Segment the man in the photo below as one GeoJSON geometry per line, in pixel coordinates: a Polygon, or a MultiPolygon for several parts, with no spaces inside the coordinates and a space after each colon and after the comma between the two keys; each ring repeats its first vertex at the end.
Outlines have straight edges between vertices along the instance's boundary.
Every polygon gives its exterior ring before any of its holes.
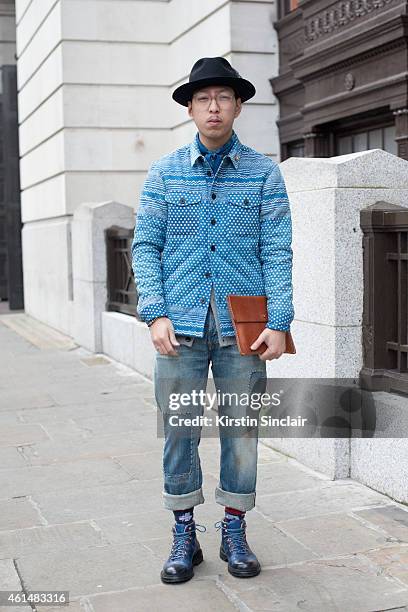
{"type": "MultiPolygon", "coordinates": [[[[266,361],[279,358],[285,350],[285,334],[293,320],[292,281],[291,215],[284,181],[277,162],[241,143],[232,126],[241,112],[243,103],[255,95],[255,88],[222,57],[198,59],[191,70],[189,82],[173,91],[173,100],[186,107],[198,130],[193,142],[166,155],[152,164],[142,190],[132,249],[133,268],[139,297],[137,312],[148,325],[156,354],[154,377],[156,402],[163,417],[165,438],[163,452],[164,506],[174,512],[173,547],[161,573],[162,582],[173,583],[187,581],[194,575],[193,566],[204,560],[193,516],[194,507],[204,502],[200,461],[198,451],[201,429],[184,425],[177,432],[171,421],[170,396],[206,389],[210,361],[217,392],[226,393],[252,391],[255,385],[266,384],[266,361]],[[268,323],[252,346],[254,350],[264,342],[268,348],[260,355],[243,356],[239,353],[226,299],[228,293],[242,295],[267,295],[268,323]]],[[[238,577],[256,576],[261,570],[259,561],[247,543],[245,513],[255,507],[258,430],[243,427],[239,435],[232,435],[229,426],[219,428],[221,451],[220,480],[215,492],[215,501],[225,507],[225,516],[216,526],[221,532],[220,558],[228,562],[228,572],[238,577]]],[[[240,417],[247,415],[247,407],[228,400],[217,407],[221,415],[240,417]]],[[[180,417],[203,415],[203,407],[192,400],[179,408],[180,417]]]]}

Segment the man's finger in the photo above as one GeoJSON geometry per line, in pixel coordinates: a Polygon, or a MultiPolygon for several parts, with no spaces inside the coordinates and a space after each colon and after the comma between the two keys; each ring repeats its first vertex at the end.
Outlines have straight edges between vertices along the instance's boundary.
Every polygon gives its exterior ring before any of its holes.
{"type": "Polygon", "coordinates": [[[170,340],[173,346],[180,346],[180,344],[177,339],[175,335],[174,329],[171,329],[170,332],[170,340]]]}
{"type": "Polygon", "coordinates": [[[253,350],[257,348],[262,343],[263,339],[262,340],[261,336],[257,336],[259,337],[253,342],[253,344],[249,347],[253,350]]]}

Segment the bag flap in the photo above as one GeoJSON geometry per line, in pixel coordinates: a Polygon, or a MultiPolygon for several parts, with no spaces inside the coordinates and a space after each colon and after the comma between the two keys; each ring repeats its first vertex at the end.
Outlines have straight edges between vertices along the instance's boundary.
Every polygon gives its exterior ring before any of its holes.
{"type": "Polygon", "coordinates": [[[262,322],[266,324],[268,319],[267,308],[267,300],[266,296],[243,296],[231,294],[227,296],[227,300],[231,315],[236,323],[253,322],[262,322]]]}

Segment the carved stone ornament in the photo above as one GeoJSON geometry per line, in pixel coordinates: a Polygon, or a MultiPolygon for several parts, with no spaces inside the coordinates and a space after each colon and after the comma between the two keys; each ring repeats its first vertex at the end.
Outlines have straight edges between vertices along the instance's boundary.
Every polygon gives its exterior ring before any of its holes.
{"type": "Polygon", "coordinates": [[[333,32],[342,26],[346,25],[360,17],[382,8],[394,0],[345,0],[311,18],[306,21],[304,27],[304,33],[306,41],[311,42],[322,36],[333,32]]]}
{"type": "Polygon", "coordinates": [[[344,80],[345,87],[347,90],[351,90],[354,88],[355,84],[355,78],[353,74],[349,72],[349,73],[346,74],[344,80]]]}

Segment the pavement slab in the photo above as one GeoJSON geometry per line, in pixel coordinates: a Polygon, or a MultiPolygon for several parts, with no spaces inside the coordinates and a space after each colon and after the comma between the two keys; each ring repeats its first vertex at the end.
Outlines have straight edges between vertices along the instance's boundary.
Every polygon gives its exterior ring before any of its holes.
{"type": "MultiPolygon", "coordinates": [[[[351,479],[332,480],[259,442],[257,499],[254,510],[247,513],[248,541],[262,564],[262,573],[247,581],[231,576],[219,555],[220,533],[215,524],[223,517],[223,507],[215,503],[214,492],[219,476],[219,443],[217,438],[202,438],[200,445],[205,503],[195,507],[196,522],[207,529],[198,535],[205,561],[195,568],[195,578],[182,585],[163,585],[160,580],[160,570],[170,551],[173,517],[162,504],[162,438],[157,436],[157,413],[151,381],[105,355],[91,353],[54,330],[22,314],[0,315],[0,583],[2,590],[69,590],[69,606],[36,606],[36,612],[135,612],[178,611],[205,612],[222,611],[325,612],[369,612],[408,610],[408,507],[351,479]]],[[[5,607],[5,612],[33,607],[5,607]]]]}

